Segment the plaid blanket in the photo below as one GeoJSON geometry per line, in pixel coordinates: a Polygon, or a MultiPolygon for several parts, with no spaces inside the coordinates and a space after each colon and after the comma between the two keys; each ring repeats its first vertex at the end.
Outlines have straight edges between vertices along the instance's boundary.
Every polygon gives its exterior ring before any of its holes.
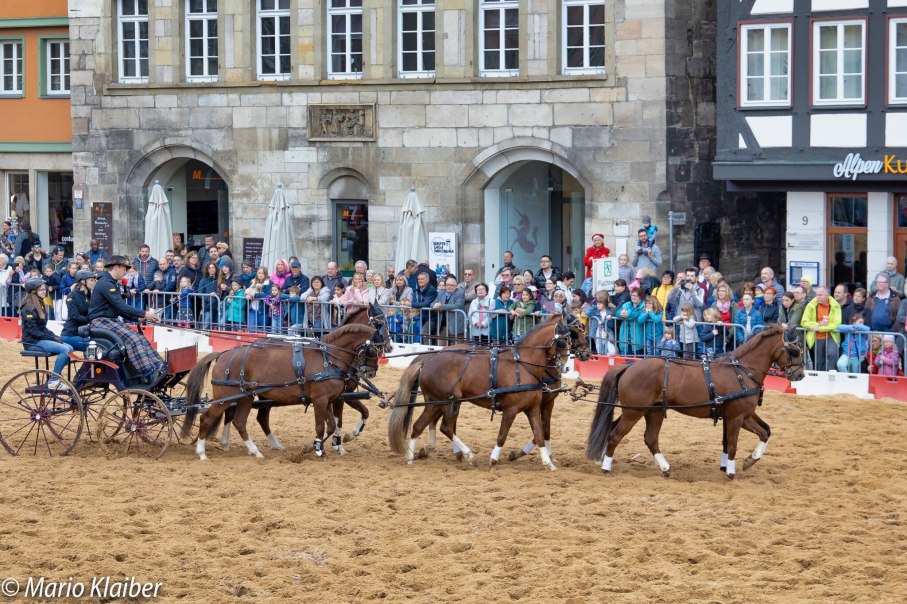
{"type": "Polygon", "coordinates": [[[166,364],[144,336],[134,331],[122,323],[108,318],[98,318],[91,322],[91,326],[109,330],[120,336],[124,343],[126,350],[128,362],[141,374],[148,375],[164,366],[166,364]]]}

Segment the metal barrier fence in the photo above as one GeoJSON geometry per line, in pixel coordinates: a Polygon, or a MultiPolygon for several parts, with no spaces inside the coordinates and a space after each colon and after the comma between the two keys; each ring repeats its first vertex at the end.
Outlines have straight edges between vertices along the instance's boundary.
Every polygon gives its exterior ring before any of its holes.
{"type": "MultiPolygon", "coordinates": [[[[201,330],[237,330],[266,333],[286,334],[291,332],[318,338],[342,322],[346,308],[333,302],[305,302],[298,297],[282,295],[275,300],[262,295],[250,299],[240,290],[224,297],[209,294],[169,292],[148,292],[125,298],[128,305],[140,310],[154,309],[166,324],[201,330]]],[[[603,322],[595,317],[588,318],[587,333],[595,353],[628,356],[680,356],[692,358],[732,351],[759,327],[747,335],[745,325],[703,322],[640,321],[610,316],[603,322]],[[673,342],[662,335],[670,326],[674,331],[673,342]]],[[[507,310],[478,310],[468,313],[461,309],[447,310],[417,309],[402,305],[382,305],[392,337],[396,342],[444,345],[470,340],[504,344],[514,341],[548,317],[541,311],[519,317],[507,310]]],[[[822,338],[819,333],[800,327],[793,330],[805,353],[806,369],[822,371],[829,370],[890,375],[904,375],[907,339],[903,333],[856,330],[851,326],[843,326],[822,338]],[[884,336],[893,336],[893,352],[886,352],[884,345],[884,336]]],[[[0,288],[0,316],[16,317],[24,292],[22,284],[9,284],[0,288]]],[[[62,295],[49,300],[48,315],[50,319],[65,320],[62,295]]]]}
{"type": "Polygon", "coordinates": [[[855,329],[856,326],[845,326],[829,332],[820,332],[801,327],[797,327],[797,336],[805,354],[805,365],[807,369],[819,371],[835,371],[851,373],[869,373],[895,376],[905,374],[905,351],[907,351],[907,339],[903,333],[871,331],[860,324],[865,329],[855,329]],[[893,341],[890,351],[886,351],[884,340],[889,335],[893,341]],[[839,336],[836,341],[834,335],[839,336]]]}

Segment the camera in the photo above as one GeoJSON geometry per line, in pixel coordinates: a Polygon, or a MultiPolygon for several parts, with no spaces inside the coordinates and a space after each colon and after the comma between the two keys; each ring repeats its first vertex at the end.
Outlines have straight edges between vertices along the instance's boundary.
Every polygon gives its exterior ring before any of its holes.
{"type": "Polygon", "coordinates": [[[641,255],[645,254],[645,252],[644,248],[640,247],[638,247],[636,251],[637,255],[641,255]]]}

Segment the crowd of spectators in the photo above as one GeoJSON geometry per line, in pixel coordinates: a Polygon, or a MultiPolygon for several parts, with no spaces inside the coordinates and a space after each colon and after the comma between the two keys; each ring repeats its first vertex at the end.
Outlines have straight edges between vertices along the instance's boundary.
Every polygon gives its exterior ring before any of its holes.
{"type": "MultiPolygon", "coordinates": [[[[335,262],[328,262],[322,274],[305,275],[299,258],[279,259],[273,267],[255,266],[252,262],[235,259],[229,245],[207,236],[201,249],[189,250],[179,241],[160,258],[152,257],[148,245],[141,245],[125,278],[123,286],[130,305],[159,309],[167,321],[205,329],[251,329],[285,333],[293,326],[317,333],[337,325],[347,306],[375,303],[385,307],[390,327],[398,341],[443,343],[468,339],[486,342],[519,340],[542,317],[555,313],[570,314],[585,324],[597,352],[604,354],[677,356],[689,358],[730,351],[767,325],[778,323],[808,351],[814,369],[896,374],[902,370],[907,312],[904,275],[898,274],[894,257],[875,275],[868,290],[855,284],[838,284],[831,290],[804,279],[786,290],[771,267],[762,268],[757,278],[734,288],[713,266],[709,254],[700,254],[696,265],[678,273],[661,269],[664,259],[656,240],[658,228],[645,219],[631,253],[618,256],[618,276],[611,291],[592,291],[592,262],[611,255],[601,234],[594,234],[584,257],[584,281],[554,265],[550,256],[542,254],[537,267],[519,269],[508,250],[492,281],[480,283],[473,268],[464,268],[462,276],[438,274],[424,261],[409,260],[399,274],[389,265],[385,273],[370,270],[364,261],[356,261],[351,278],[342,276],[335,262]]],[[[50,318],[66,319],[66,300],[78,270],[102,271],[108,253],[93,239],[88,250],[68,260],[61,246],[46,252],[25,221],[14,234],[8,221],[0,238],[0,314],[14,317],[22,299],[21,284],[31,277],[42,277],[48,286],[45,301],[50,318]]]]}

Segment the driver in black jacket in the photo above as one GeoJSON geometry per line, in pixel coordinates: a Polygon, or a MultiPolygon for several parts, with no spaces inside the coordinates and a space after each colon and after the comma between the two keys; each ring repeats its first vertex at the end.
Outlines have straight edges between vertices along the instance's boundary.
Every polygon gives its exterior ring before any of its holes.
{"type": "Polygon", "coordinates": [[[91,327],[106,329],[113,332],[123,340],[126,350],[128,361],[145,379],[146,383],[154,385],[167,371],[167,366],[145,337],[129,328],[119,321],[120,317],[136,320],[143,319],[151,324],[161,321],[153,310],[142,311],[128,305],[121,295],[120,283],[131,265],[125,256],[116,255],[111,257],[105,264],[107,271],[100,276],[90,298],[88,317],[91,327]]]}
{"type": "Polygon", "coordinates": [[[68,316],[61,333],[61,339],[75,350],[85,352],[90,339],[81,337],[78,332],[79,327],[89,324],[89,302],[91,293],[96,285],[98,275],[92,271],[86,270],[78,270],[75,276],[76,282],[71,289],[70,293],[65,299],[68,311],[68,316]]]}

